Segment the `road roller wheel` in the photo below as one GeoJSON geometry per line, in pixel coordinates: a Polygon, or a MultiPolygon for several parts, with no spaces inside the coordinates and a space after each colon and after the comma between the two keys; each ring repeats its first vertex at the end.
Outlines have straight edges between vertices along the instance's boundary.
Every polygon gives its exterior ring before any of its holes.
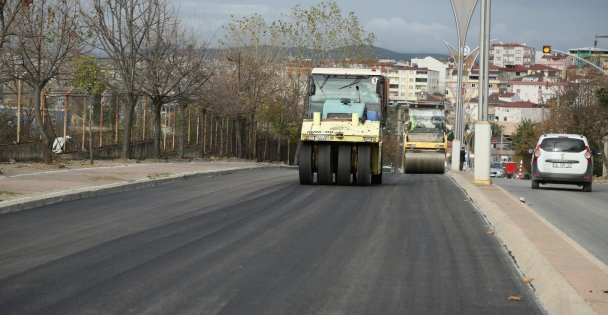
{"type": "Polygon", "coordinates": [[[411,174],[415,173],[422,174],[441,174],[445,173],[445,153],[437,151],[426,151],[406,150],[404,157],[404,165],[405,173],[411,174]]]}
{"type": "Polygon", "coordinates": [[[299,153],[299,177],[301,185],[313,185],[313,158],[312,160],[313,147],[311,143],[302,143],[299,153]]]}
{"type": "Polygon", "coordinates": [[[351,168],[352,146],[349,144],[340,144],[338,148],[338,162],[336,176],[336,181],[338,185],[351,185],[351,168]]]}
{"type": "Polygon", "coordinates": [[[358,147],[356,176],[357,184],[358,185],[366,186],[371,184],[371,150],[370,146],[366,145],[359,145],[358,147]]]}
{"type": "Polygon", "coordinates": [[[332,177],[333,177],[331,165],[332,160],[331,153],[331,144],[319,144],[318,151],[317,160],[318,166],[317,175],[318,183],[323,185],[327,185],[332,184],[332,177]]]}

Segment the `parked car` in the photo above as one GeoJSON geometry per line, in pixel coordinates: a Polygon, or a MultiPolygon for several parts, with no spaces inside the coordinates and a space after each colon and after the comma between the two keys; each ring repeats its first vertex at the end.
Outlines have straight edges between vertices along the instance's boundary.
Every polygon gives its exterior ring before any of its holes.
{"type": "Polygon", "coordinates": [[[539,139],[533,154],[531,164],[531,189],[538,189],[540,184],[554,183],[563,184],[574,184],[583,187],[583,191],[588,192],[592,192],[593,164],[592,154],[586,137],[582,135],[572,134],[544,134],[539,139]]]}
{"type": "Polygon", "coordinates": [[[491,162],[490,167],[490,177],[495,177],[500,178],[504,177],[505,172],[503,166],[501,162],[491,162]]]}

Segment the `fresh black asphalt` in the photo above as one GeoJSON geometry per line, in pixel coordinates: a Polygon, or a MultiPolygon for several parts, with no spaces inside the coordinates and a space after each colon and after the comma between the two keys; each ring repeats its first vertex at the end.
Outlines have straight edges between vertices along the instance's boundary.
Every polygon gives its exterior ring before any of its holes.
{"type": "Polygon", "coordinates": [[[542,314],[529,286],[524,284],[511,259],[462,190],[448,176],[385,174],[383,186],[299,186],[296,169],[265,169],[213,177],[199,177],[154,187],[52,205],[0,216],[0,314],[190,314],[542,314]]]}

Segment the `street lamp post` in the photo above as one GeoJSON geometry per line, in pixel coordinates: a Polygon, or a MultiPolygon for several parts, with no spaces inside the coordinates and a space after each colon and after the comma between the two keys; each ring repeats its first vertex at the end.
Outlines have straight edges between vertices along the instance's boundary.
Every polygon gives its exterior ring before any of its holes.
{"type": "Polygon", "coordinates": [[[489,54],[490,30],[491,0],[481,0],[481,20],[480,43],[480,61],[479,92],[478,115],[478,120],[475,127],[476,132],[475,135],[475,154],[474,183],[485,185],[491,184],[490,175],[490,155],[491,125],[487,120],[489,93],[489,54]]]}
{"type": "Polygon", "coordinates": [[[463,116],[464,117],[462,99],[462,82],[464,55],[464,49],[466,42],[466,37],[468,30],[469,24],[478,0],[450,0],[452,7],[455,19],[459,43],[458,48],[458,72],[457,74],[458,78],[457,82],[458,86],[458,90],[456,96],[456,119],[455,138],[452,144],[452,171],[458,171],[460,163],[460,147],[464,131],[463,116]]]}

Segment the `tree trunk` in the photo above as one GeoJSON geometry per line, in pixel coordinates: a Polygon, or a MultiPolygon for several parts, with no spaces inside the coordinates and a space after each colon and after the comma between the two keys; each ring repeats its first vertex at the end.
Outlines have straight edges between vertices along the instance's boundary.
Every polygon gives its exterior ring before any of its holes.
{"type": "Polygon", "coordinates": [[[129,103],[125,108],[126,113],[125,114],[125,131],[123,135],[122,142],[122,150],[121,155],[123,159],[131,159],[130,145],[131,139],[131,134],[133,122],[134,111],[136,104],[137,100],[136,96],[129,95],[129,103]]]}
{"type": "Polygon", "coordinates": [[[257,136],[256,131],[257,127],[255,121],[255,115],[253,112],[250,116],[251,122],[251,134],[250,141],[251,145],[250,147],[251,153],[250,158],[256,160],[257,162],[257,136]]]}
{"type": "Polygon", "coordinates": [[[281,133],[278,133],[277,138],[277,160],[283,162],[284,162],[281,155],[281,143],[282,137],[281,133]]]}
{"type": "Polygon", "coordinates": [[[89,136],[89,152],[90,164],[92,165],[94,164],[93,149],[92,125],[92,120],[93,120],[92,116],[93,112],[93,100],[92,96],[88,95],[87,98],[89,105],[89,122],[88,120],[89,126],[88,130],[89,136]]]}
{"type": "Polygon", "coordinates": [[[273,159],[269,157],[270,155],[268,146],[269,142],[269,127],[270,123],[268,121],[266,124],[265,131],[266,135],[265,133],[264,147],[263,156],[262,160],[268,161],[266,160],[271,160],[273,159]],[[268,156],[267,154],[268,152],[268,156]]]}
{"type": "Polygon", "coordinates": [[[41,110],[42,88],[40,87],[35,87],[34,90],[33,100],[35,121],[37,122],[42,138],[44,146],[43,157],[43,162],[48,164],[52,163],[53,159],[52,150],[52,145],[55,138],[54,129],[53,131],[52,127],[46,128],[42,116],[41,110]]]}
{"type": "Polygon", "coordinates": [[[218,120],[220,137],[219,135],[219,154],[217,154],[221,157],[223,156],[225,141],[224,137],[225,137],[224,127],[223,125],[223,121],[222,117],[219,117],[218,120]]]}
{"type": "Polygon", "coordinates": [[[184,157],[185,127],[185,113],[187,105],[182,105],[180,104],[178,105],[179,109],[179,115],[177,125],[177,131],[178,135],[177,144],[177,158],[179,159],[183,159],[184,157]]]}
{"type": "Polygon", "coordinates": [[[241,119],[237,117],[236,126],[235,125],[236,131],[235,129],[236,137],[236,155],[238,158],[242,158],[242,133],[241,129],[242,121],[241,119]]]}
{"type": "Polygon", "coordinates": [[[153,156],[154,159],[160,159],[161,155],[161,106],[158,102],[152,101],[152,108],[154,116],[154,133],[153,156]]]}
{"type": "Polygon", "coordinates": [[[199,144],[200,148],[199,153],[199,157],[204,157],[206,153],[205,150],[205,143],[206,145],[205,138],[206,135],[205,130],[205,126],[206,126],[205,122],[206,110],[203,108],[199,117],[199,122],[200,120],[199,127],[199,135],[200,139],[199,144]]]}

